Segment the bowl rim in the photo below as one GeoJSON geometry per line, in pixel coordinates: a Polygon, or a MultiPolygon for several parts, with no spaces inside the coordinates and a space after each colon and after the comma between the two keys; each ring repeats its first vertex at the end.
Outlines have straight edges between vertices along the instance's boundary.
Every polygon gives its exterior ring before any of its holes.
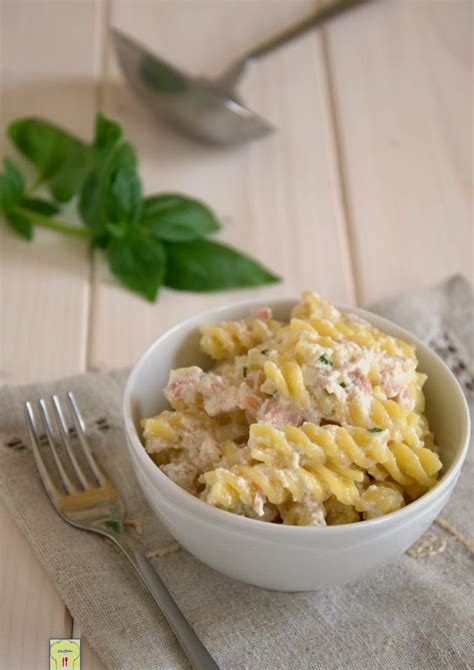
{"type": "Polygon", "coordinates": [[[161,344],[166,339],[171,338],[184,327],[192,324],[198,319],[208,318],[212,319],[231,309],[255,308],[261,306],[275,307],[290,303],[296,305],[299,301],[293,296],[265,297],[229,303],[200,312],[180,321],[160,335],[156,340],[150,344],[133,366],[127,380],[123,397],[122,410],[128,446],[136,455],[142,464],[151,483],[160,487],[160,492],[166,497],[175,497],[174,503],[180,506],[185,512],[217,526],[223,524],[236,531],[266,533],[275,533],[282,537],[283,533],[291,533],[300,539],[309,537],[310,533],[335,535],[341,533],[363,533],[364,529],[388,527],[395,518],[399,521],[408,520],[444,494],[458,475],[465,459],[470,445],[470,414],[466,399],[458,381],[450,369],[440,356],[420,339],[401,326],[377,314],[360,307],[341,303],[334,303],[337,309],[344,312],[353,312],[371,322],[373,317],[382,324],[374,326],[388,333],[393,329],[400,332],[397,336],[434,357],[451,379],[457,394],[457,401],[462,408],[465,421],[463,433],[460,441],[462,445],[450,466],[433,487],[419,498],[400,509],[377,518],[359,521],[355,523],[329,526],[303,526],[276,524],[235,514],[211,505],[183,489],[160,470],[146,452],[140,438],[133,419],[131,397],[140,370],[148,358],[161,344]]]}

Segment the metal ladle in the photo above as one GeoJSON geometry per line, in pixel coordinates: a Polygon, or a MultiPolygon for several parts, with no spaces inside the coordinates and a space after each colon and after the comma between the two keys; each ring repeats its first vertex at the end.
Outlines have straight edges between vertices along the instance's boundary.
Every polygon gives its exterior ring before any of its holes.
{"type": "Polygon", "coordinates": [[[372,0],[338,0],[332,4],[322,8],[300,22],[248,52],[231,65],[223,74],[214,81],[191,77],[159,58],[118,30],[113,29],[113,39],[119,62],[128,82],[150,108],[182,132],[209,143],[230,145],[241,143],[267,135],[275,130],[270,123],[243,105],[236,93],[237,83],[249,66],[259,59],[329,19],[346,11],[367,3],[372,0]]]}

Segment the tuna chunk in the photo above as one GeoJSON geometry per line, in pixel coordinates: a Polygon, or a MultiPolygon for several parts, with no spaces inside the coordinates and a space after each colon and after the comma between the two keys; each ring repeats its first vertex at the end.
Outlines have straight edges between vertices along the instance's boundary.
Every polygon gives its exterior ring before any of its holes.
{"type": "Polygon", "coordinates": [[[265,380],[265,376],[262,370],[250,373],[245,380],[240,386],[239,391],[238,406],[245,411],[252,417],[256,416],[265,399],[265,397],[260,390],[265,380]]]}
{"type": "Polygon", "coordinates": [[[171,405],[176,409],[185,409],[191,407],[203,407],[205,412],[210,416],[215,416],[233,411],[238,409],[238,388],[229,384],[219,375],[204,373],[197,365],[192,367],[178,369],[171,372],[167,386],[164,393],[171,405]]]}
{"type": "Polygon", "coordinates": [[[398,394],[392,398],[399,403],[403,407],[410,411],[410,412],[414,410],[416,406],[416,399],[415,395],[410,394],[409,389],[404,389],[398,394]]]}
{"type": "Polygon", "coordinates": [[[286,425],[300,426],[304,421],[304,417],[302,413],[287,401],[280,399],[273,398],[265,401],[257,413],[257,422],[264,423],[278,429],[286,425]]]}
{"type": "Polygon", "coordinates": [[[272,319],[272,312],[271,308],[267,307],[264,307],[253,310],[253,311],[251,316],[254,318],[266,321],[268,321],[272,319]]]}
{"type": "Polygon", "coordinates": [[[197,366],[185,368],[179,368],[170,372],[169,380],[167,386],[164,391],[164,395],[173,407],[177,409],[181,409],[187,406],[195,406],[197,402],[198,385],[201,378],[204,374],[202,370],[197,366]]]}
{"type": "Polygon", "coordinates": [[[381,384],[387,398],[394,398],[400,394],[409,381],[412,371],[410,370],[412,363],[400,357],[387,357],[383,362],[384,364],[381,370],[381,384]]]}
{"type": "Polygon", "coordinates": [[[348,376],[355,386],[363,392],[367,394],[372,394],[372,386],[369,378],[358,368],[350,372],[348,376]]]}
{"type": "Polygon", "coordinates": [[[166,464],[161,465],[160,468],[167,476],[180,486],[194,495],[198,493],[198,488],[197,481],[200,475],[212,468],[215,462],[220,458],[221,454],[220,450],[216,441],[210,436],[203,439],[202,433],[189,434],[183,436],[183,447],[186,451],[188,458],[185,460],[181,457],[166,464]]]}
{"type": "Polygon", "coordinates": [[[207,374],[199,381],[198,389],[202,396],[204,409],[209,416],[215,416],[233,411],[238,408],[238,401],[239,393],[238,388],[227,384],[223,378],[217,375],[211,374],[207,374]]]}

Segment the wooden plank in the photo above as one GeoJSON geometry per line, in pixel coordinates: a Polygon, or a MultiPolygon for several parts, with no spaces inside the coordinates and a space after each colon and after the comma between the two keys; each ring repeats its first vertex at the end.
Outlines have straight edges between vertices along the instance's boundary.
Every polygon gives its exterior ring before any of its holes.
{"type": "Polygon", "coordinates": [[[0,610],[0,668],[7,670],[43,670],[47,667],[49,651],[48,642],[50,637],[70,637],[72,628],[72,620],[60,597],[57,593],[50,579],[43,569],[27,541],[18,529],[3,505],[0,514],[0,600],[2,604],[0,610]]]}
{"type": "MultiPolygon", "coordinates": [[[[92,305],[90,365],[96,369],[129,365],[158,334],[182,318],[216,305],[261,295],[296,294],[303,288],[312,287],[338,301],[353,300],[352,278],[340,193],[327,87],[320,36],[313,33],[255,66],[243,83],[241,91],[244,99],[254,109],[274,122],[279,131],[273,136],[245,146],[229,149],[204,146],[177,135],[153,118],[129,90],[118,73],[114,58],[110,55],[111,70],[105,98],[105,112],[123,124],[128,138],[137,146],[147,191],[182,191],[199,197],[212,205],[225,224],[220,238],[252,254],[285,278],[285,282],[275,287],[256,291],[240,291],[205,295],[180,293],[164,290],[157,305],[149,305],[116,285],[99,261],[92,305]]],[[[194,73],[215,74],[244,50],[313,9],[313,1],[270,3],[256,2],[160,2],[138,3],[114,2],[112,14],[113,23],[184,69],[194,73]]]]}
{"type": "MultiPolygon", "coordinates": [[[[0,352],[0,383],[32,382],[82,371],[85,367],[89,300],[89,264],[83,243],[39,230],[34,243],[28,244],[15,237],[2,225],[0,232],[0,297],[2,330],[0,352]]],[[[85,136],[90,135],[96,107],[97,84],[101,63],[101,22],[100,3],[93,0],[72,0],[61,4],[53,0],[40,2],[0,2],[1,84],[0,115],[3,128],[16,117],[34,114],[51,119],[85,136]]],[[[49,637],[70,637],[72,629],[72,621],[53,584],[42,568],[26,541],[13,523],[4,505],[0,503],[0,578],[2,585],[0,667],[10,670],[47,667],[49,637]]],[[[11,150],[1,138],[1,155],[11,150]]]]}
{"type": "MultiPolygon", "coordinates": [[[[35,242],[28,244],[1,225],[1,241],[0,286],[3,324],[9,324],[3,329],[0,365],[2,383],[17,383],[55,378],[84,369],[86,353],[86,329],[89,295],[89,265],[84,242],[44,230],[37,230],[35,242]],[[31,334],[35,336],[33,350],[31,334]]],[[[3,128],[14,118],[33,115],[42,116],[67,127],[80,135],[91,136],[95,113],[100,55],[97,30],[98,6],[97,2],[77,0],[61,4],[52,0],[48,2],[1,2],[1,34],[2,52],[1,77],[2,91],[0,113],[3,128]]],[[[14,151],[2,135],[0,147],[3,155],[14,151]]]]}
{"type": "Polygon", "coordinates": [[[473,278],[472,197],[472,24],[473,4],[468,0],[452,2],[375,2],[333,22],[326,29],[330,76],[332,81],[351,231],[354,245],[356,279],[362,303],[369,303],[386,295],[427,286],[459,271],[473,278]]]}

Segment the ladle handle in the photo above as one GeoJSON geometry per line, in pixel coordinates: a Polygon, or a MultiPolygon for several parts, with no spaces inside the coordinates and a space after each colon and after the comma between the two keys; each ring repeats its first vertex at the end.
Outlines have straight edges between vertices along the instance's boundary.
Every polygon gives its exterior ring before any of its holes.
{"type": "Polygon", "coordinates": [[[267,40],[249,52],[246,57],[247,60],[255,60],[264,56],[330,19],[340,14],[349,10],[365,4],[372,0],[336,0],[335,2],[326,5],[311,15],[275,36],[267,40]]]}
{"type": "Polygon", "coordinates": [[[275,36],[265,41],[258,46],[248,52],[231,65],[219,79],[221,87],[231,90],[246,68],[256,60],[264,56],[286,44],[328,20],[342,13],[373,1],[371,0],[336,0],[333,3],[326,5],[318,10],[314,13],[275,36]]]}

